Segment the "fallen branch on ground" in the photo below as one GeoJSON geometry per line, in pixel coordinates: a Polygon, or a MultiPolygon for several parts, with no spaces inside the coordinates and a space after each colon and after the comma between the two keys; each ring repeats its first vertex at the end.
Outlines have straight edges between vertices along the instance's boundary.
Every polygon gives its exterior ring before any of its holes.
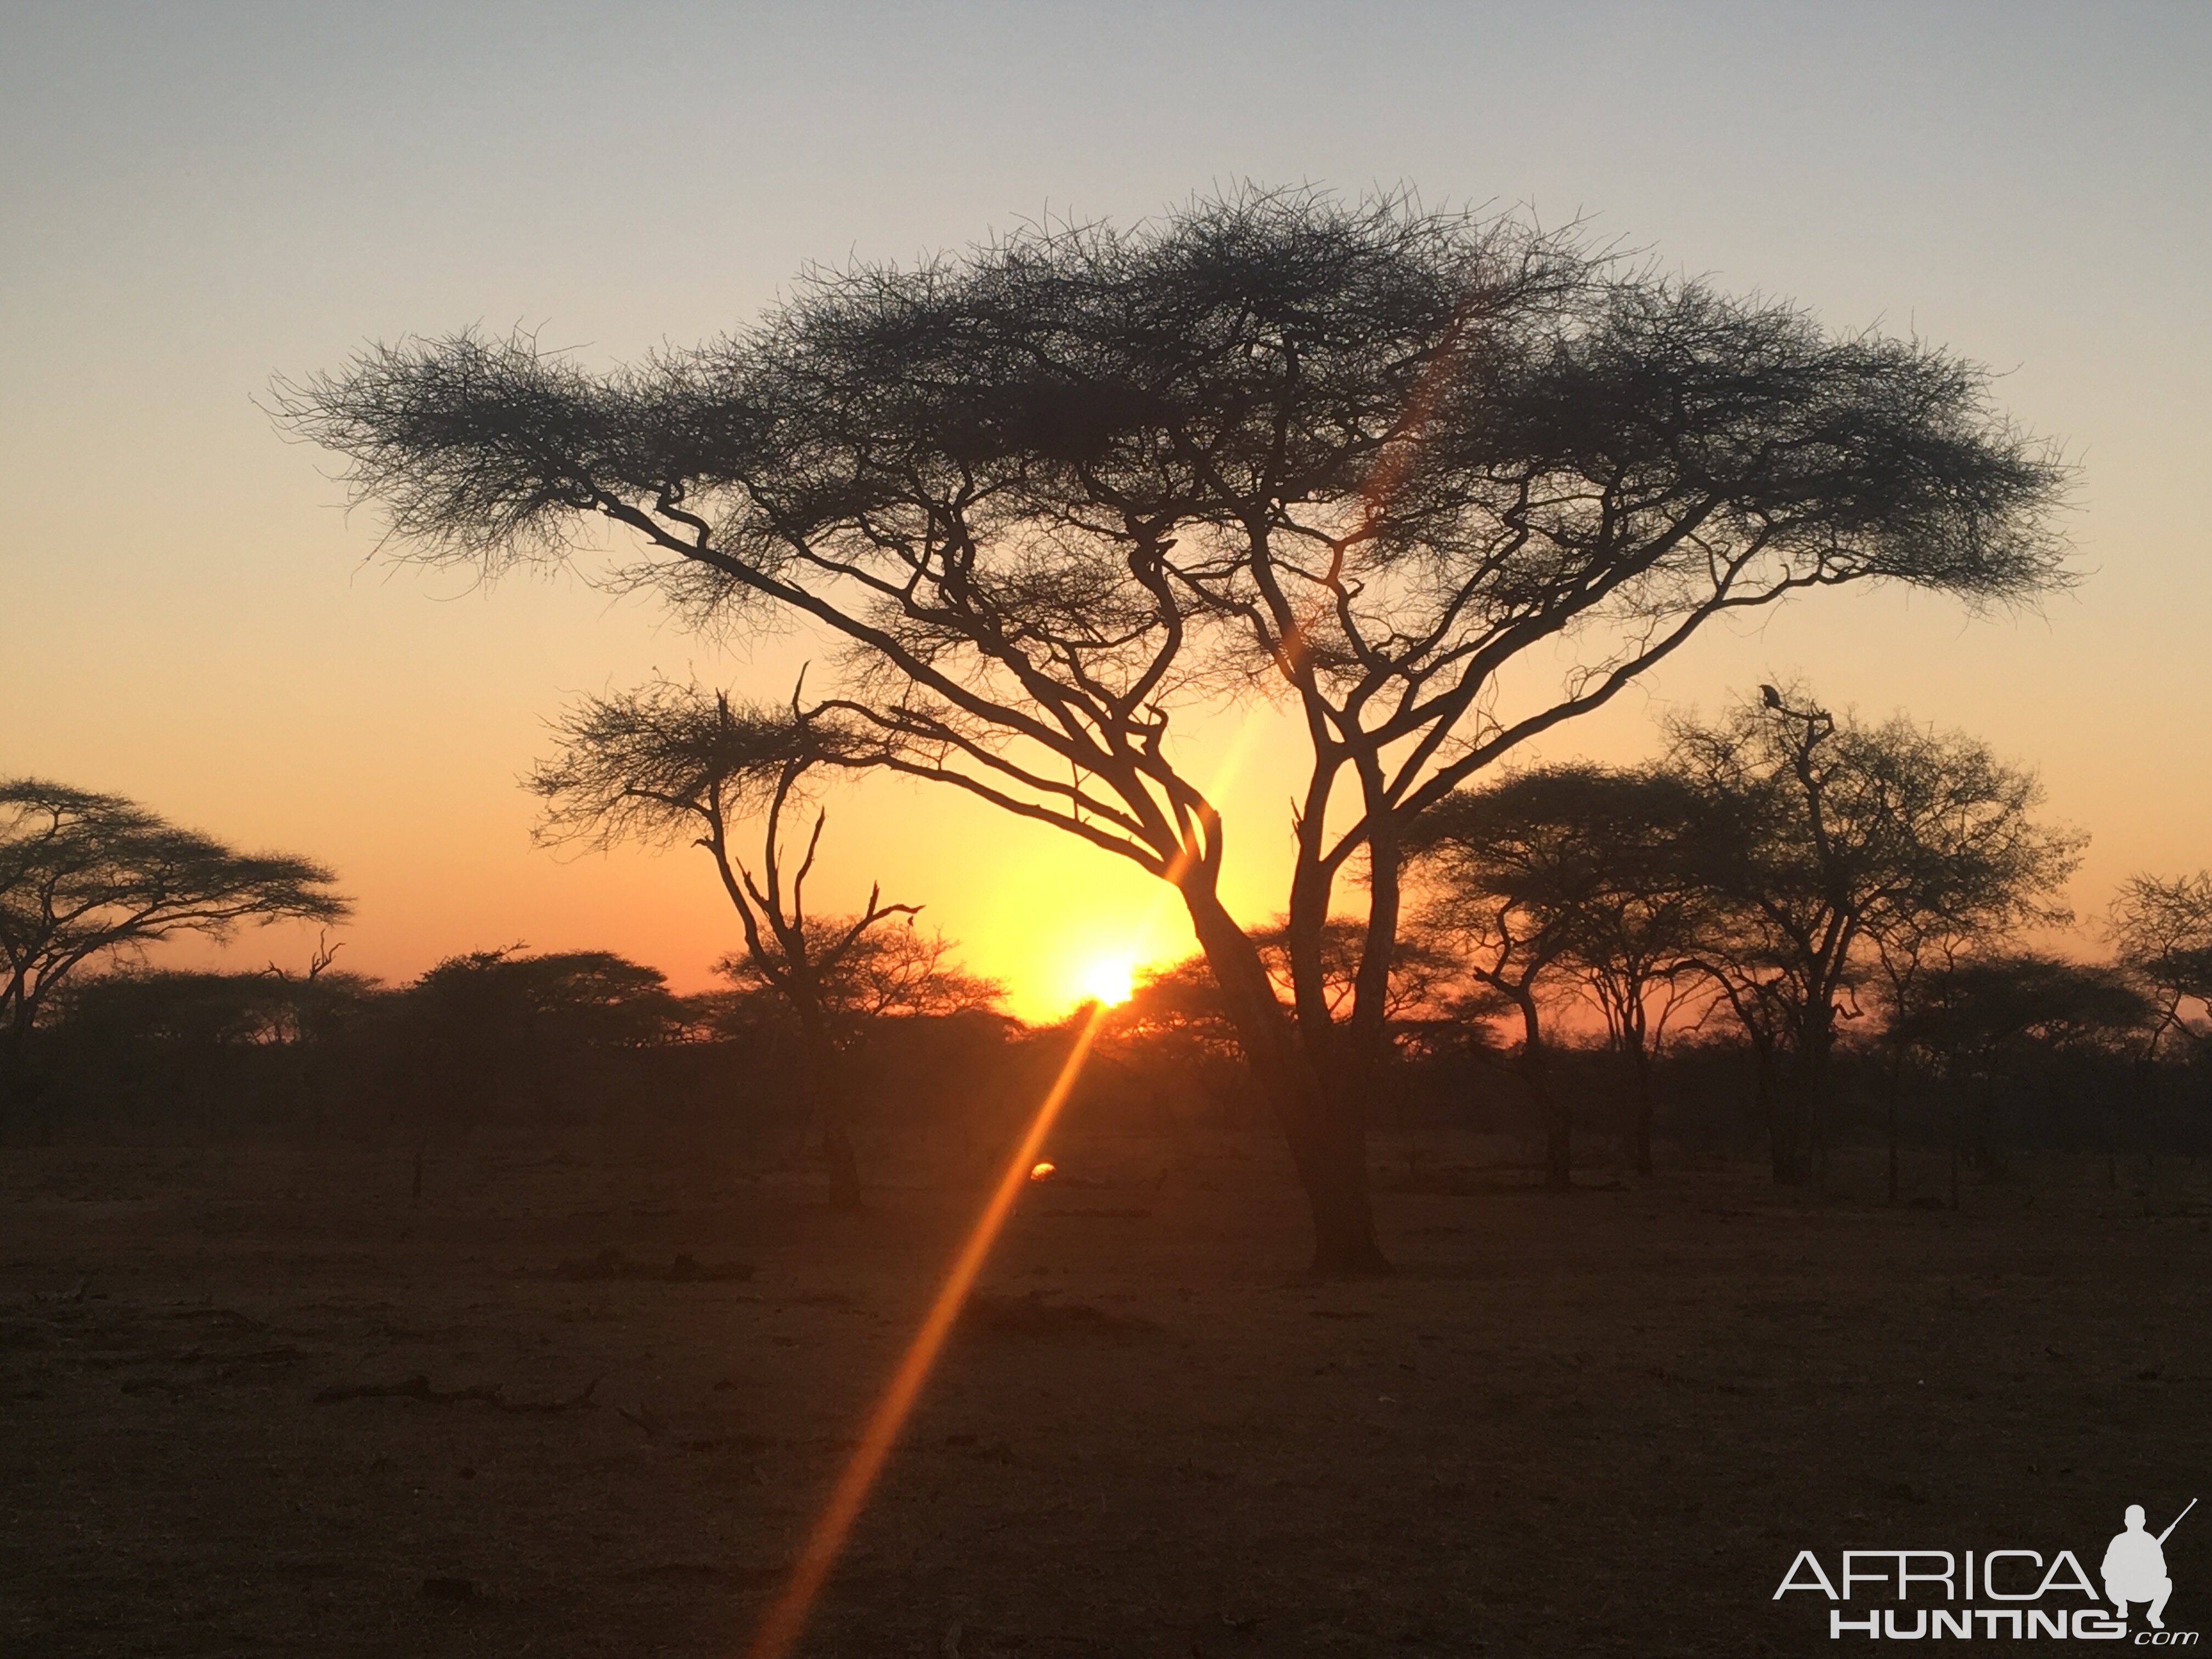
{"type": "Polygon", "coordinates": [[[592,1397],[600,1379],[595,1376],[578,1395],[568,1400],[510,1401],[504,1398],[502,1383],[479,1384],[451,1390],[434,1389],[427,1376],[419,1374],[398,1382],[338,1385],[323,1389],[313,1397],[313,1404],[327,1404],[366,1398],[401,1398],[440,1404],[476,1400],[507,1412],[529,1413],[552,1413],[571,1410],[596,1408],[592,1397]]]}

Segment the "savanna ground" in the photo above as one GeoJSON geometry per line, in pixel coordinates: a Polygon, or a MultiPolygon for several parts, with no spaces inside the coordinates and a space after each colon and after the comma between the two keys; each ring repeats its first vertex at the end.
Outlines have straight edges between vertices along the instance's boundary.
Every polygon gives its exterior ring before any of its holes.
{"type": "MultiPolygon", "coordinates": [[[[1547,1195],[1431,1141],[1416,1184],[1401,1147],[1381,1145],[1382,1232],[1402,1271],[1386,1280],[1321,1284],[1304,1275],[1302,1209],[1271,1146],[1257,1139],[1172,1161],[1148,1142],[1060,1146],[1063,1177],[1029,1190],[817,1614],[810,1656],[1721,1655],[1827,1650],[1826,1601],[1770,1597],[1799,1548],[1896,1547],[2075,1549],[2092,1567],[2130,1501],[2163,1518],[2206,1486],[2212,1406],[2204,1291],[2212,1262],[2212,1171],[2050,1162],[1969,1189],[1964,1213],[1776,1193],[1747,1163],[1547,1195]]],[[[354,1152],[57,1149],[0,1151],[0,1652],[28,1659],[76,1654],[738,1656],[981,1197],[973,1182],[878,1185],[866,1215],[830,1213],[798,1181],[736,1177],[711,1160],[449,1160],[410,1207],[404,1159],[354,1152]]],[[[2197,1628],[2212,1583],[2212,1515],[2200,1510],[2169,1544],[2175,1628],[2197,1628]]]]}

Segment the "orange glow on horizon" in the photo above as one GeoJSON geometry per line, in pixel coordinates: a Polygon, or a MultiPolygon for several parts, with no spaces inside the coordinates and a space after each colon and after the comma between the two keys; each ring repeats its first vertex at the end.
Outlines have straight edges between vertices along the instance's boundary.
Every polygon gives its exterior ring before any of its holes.
{"type": "Polygon", "coordinates": [[[1049,1160],[1037,1162],[1030,1170],[1029,1178],[1031,1182],[1041,1182],[1049,1178],[1056,1170],[1057,1165],[1049,1160]]]}

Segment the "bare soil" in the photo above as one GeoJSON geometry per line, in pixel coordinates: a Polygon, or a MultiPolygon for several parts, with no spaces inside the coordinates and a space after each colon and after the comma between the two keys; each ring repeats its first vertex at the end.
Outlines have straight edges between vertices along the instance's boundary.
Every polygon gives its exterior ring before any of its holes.
{"type": "MultiPolygon", "coordinates": [[[[1064,1176],[1029,1191],[817,1612],[809,1656],[1711,1655],[1830,1652],[1825,1601],[1772,1594],[1801,1547],[2073,1548],[2091,1567],[2130,1501],[2161,1518],[2212,1486],[2212,1204],[2197,1172],[2051,1166],[1971,1191],[1963,1213],[1778,1194],[1748,1167],[1543,1194],[1516,1174],[1437,1169],[1379,1199],[1395,1277],[1324,1284],[1304,1275],[1303,1211],[1272,1149],[1258,1142],[1170,1168],[1141,1146],[1059,1154],[1064,1176]]],[[[441,1170],[410,1209],[403,1160],[357,1155],[67,1149],[0,1151],[0,1654],[738,1656],[981,1199],[973,1183],[878,1188],[859,1216],[820,1208],[802,1182],[732,1177],[708,1162],[480,1161],[441,1170]]],[[[2175,1628],[2212,1621],[2212,1510],[2169,1542],[2175,1628]]]]}

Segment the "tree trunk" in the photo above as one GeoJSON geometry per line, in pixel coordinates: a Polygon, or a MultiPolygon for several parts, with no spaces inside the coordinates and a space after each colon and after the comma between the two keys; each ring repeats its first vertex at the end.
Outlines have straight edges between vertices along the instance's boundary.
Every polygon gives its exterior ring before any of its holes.
{"type": "Polygon", "coordinates": [[[1501,984],[1517,1006],[1523,1021],[1523,1042],[1517,1069],[1539,1111],[1545,1130],[1545,1187],[1553,1190],[1565,1190],[1571,1186],[1572,1115],[1554,1090],[1540,1025],[1540,1015],[1532,993],[1523,988],[1509,989],[1501,984]]]}
{"type": "Polygon", "coordinates": [[[839,1054],[819,1012],[800,1008],[802,1079],[809,1106],[819,1128],[830,1206],[837,1211],[857,1212],[865,1207],[857,1167],[857,1161],[846,1117],[839,1077],[839,1054]]]}
{"type": "Polygon", "coordinates": [[[831,1209],[854,1212],[865,1208],[860,1186],[854,1149],[841,1112],[824,1113],[822,1125],[823,1151],[830,1188],[829,1200],[831,1209]]]}
{"type": "Polygon", "coordinates": [[[1820,1034],[1808,1032],[1795,1062],[1783,1068],[1777,1093],[1775,1172],[1778,1183],[1796,1187],[1812,1185],[1820,1171],[1822,1141],[1822,1106],[1825,1094],[1826,1046],[1820,1034]]]}
{"type": "Polygon", "coordinates": [[[1893,1207],[1899,1201],[1899,1182],[1898,1123],[1898,1101],[1896,1091],[1893,1086],[1886,1103],[1886,1203],[1893,1207]]]}
{"type": "Polygon", "coordinates": [[[1825,1176],[1826,1073],[1833,1041],[1833,1010],[1823,994],[1804,1010],[1796,1054],[1783,1072],[1781,1122],[1787,1134],[1787,1152],[1777,1159],[1777,1180],[1783,1184],[1803,1188],[1825,1176]]]}
{"type": "Polygon", "coordinates": [[[1633,1164],[1638,1175],[1649,1177],[1654,1173],[1652,1146],[1656,1107],[1650,1057],[1642,1030],[1624,1022],[1624,1039],[1630,1049],[1637,1091],[1632,1141],[1633,1164]]]}
{"type": "Polygon", "coordinates": [[[1369,915],[1356,981],[1343,1066],[1346,1085],[1368,1094],[1377,1087],[1392,1057],[1389,1026],[1389,1003],[1402,903],[1401,857],[1394,817],[1385,814],[1369,836],[1368,884],[1369,915]]]}
{"type": "Polygon", "coordinates": [[[1322,1273],[1375,1273],[1390,1271],[1375,1235],[1367,1174],[1363,1104],[1347,1091],[1328,1089],[1310,1049],[1282,1010],[1256,948],[1216,897],[1203,872],[1182,886],[1186,904],[1254,1078],[1282,1128],[1310,1210],[1315,1237],[1313,1268],[1322,1273]]]}
{"type": "Polygon", "coordinates": [[[1954,1213],[1961,1208],[1961,1170],[1965,1130],[1965,1111],[1963,1093],[1954,1089],[1951,1142],[1949,1151],[1949,1193],[1950,1208],[1954,1213]]]}
{"type": "Polygon", "coordinates": [[[1538,1105],[1545,1129],[1545,1185],[1548,1189],[1564,1191],[1571,1187],[1572,1109],[1559,1100],[1540,1044],[1532,1053],[1524,1048],[1522,1073],[1538,1105]]]}
{"type": "Polygon", "coordinates": [[[1764,1060],[1759,1069],[1759,1086],[1765,1101],[1773,1181],[1779,1186],[1802,1187],[1808,1183],[1810,1173],[1807,1130],[1806,1085],[1800,1067],[1764,1060]]]}
{"type": "Polygon", "coordinates": [[[1903,1057],[1900,1052],[1893,1054],[1887,1083],[1885,1118],[1887,1203],[1893,1207],[1899,1200],[1899,1109],[1902,1085],[1903,1057]]]}
{"type": "Polygon", "coordinates": [[[1753,1072],[1754,1103],[1758,1116],[1764,1121],[1768,1133],[1771,1179],[1777,1184],[1788,1184],[1788,1132],[1784,1123],[1781,1090],[1776,1067],[1764,1049],[1754,1052],[1753,1072]]]}

